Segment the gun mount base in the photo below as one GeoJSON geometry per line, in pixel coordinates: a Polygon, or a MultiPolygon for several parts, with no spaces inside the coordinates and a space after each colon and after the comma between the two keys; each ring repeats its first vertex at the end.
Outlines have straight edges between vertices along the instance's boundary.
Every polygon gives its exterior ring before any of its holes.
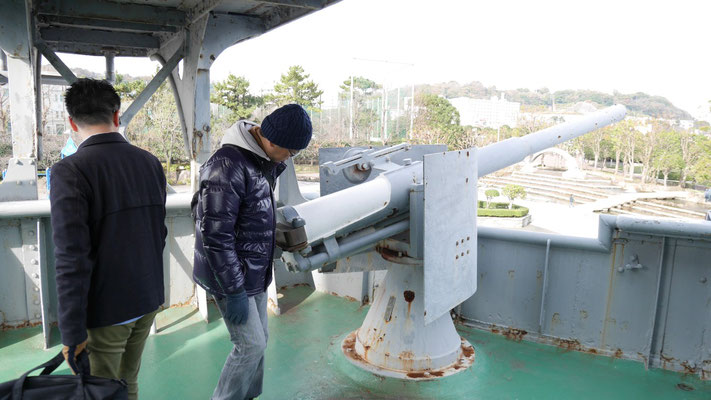
{"type": "Polygon", "coordinates": [[[451,316],[446,314],[426,325],[424,324],[423,271],[422,266],[395,264],[390,264],[385,279],[376,292],[373,303],[361,327],[346,337],[342,343],[342,351],[349,361],[359,367],[380,376],[412,380],[429,380],[451,375],[465,370],[474,363],[474,348],[456,332],[451,316]]]}

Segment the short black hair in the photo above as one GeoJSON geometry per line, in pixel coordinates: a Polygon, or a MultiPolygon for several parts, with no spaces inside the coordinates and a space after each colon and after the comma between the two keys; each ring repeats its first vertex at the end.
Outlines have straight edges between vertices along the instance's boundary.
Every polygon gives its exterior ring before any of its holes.
{"type": "Polygon", "coordinates": [[[111,84],[105,80],[98,80],[86,78],[82,78],[75,81],[67,90],[65,94],[65,103],[68,114],[78,125],[94,125],[112,123],[113,113],[120,109],[120,98],[111,84]]]}

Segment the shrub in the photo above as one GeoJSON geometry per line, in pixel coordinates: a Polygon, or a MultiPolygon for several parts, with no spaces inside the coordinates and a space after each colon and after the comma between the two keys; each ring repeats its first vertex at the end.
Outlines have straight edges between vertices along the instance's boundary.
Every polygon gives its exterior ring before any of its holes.
{"type": "Polygon", "coordinates": [[[487,208],[489,208],[489,204],[493,198],[499,196],[500,194],[498,190],[494,189],[489,189],[485,191],[485,195],[487,199],[487,208]]]}
{"type": "Polygon", "coordinates": [[[509,204],[509,208],[512,208],[513,202],[517,198],[526,199],[526,193],[525,188],[519,185],[513,184],[507,184],[502,190],[503,194],[510,200],[509,204]]]}
{"type": "Polygon", "coordinates": [[[515,205],[514,204],[510,210],[507,203],[495,202],[490,203],[490,208],[483,208],[485,202],[479,200],[478,205],[477,216],[482,217],[523,217],[529,213],[529,209],[525,207],[515,205]]]}

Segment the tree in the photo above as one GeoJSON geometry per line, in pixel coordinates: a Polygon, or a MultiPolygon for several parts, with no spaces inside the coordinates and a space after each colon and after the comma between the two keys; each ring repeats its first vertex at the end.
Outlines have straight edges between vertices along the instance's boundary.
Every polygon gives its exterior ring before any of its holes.
{"type": "Polygon", "coordinates": [[[622,155],[625,150],[625,146],[627,135],[633,132],[634,128],[629,120],[626,119],[613,125],[612,125],[609,138],[612,150],[615,155],[615,170],[614,175],[617,176],[619,169],[619,163],[622,155]]]}
{"type": "Polygon", "coordinates": [[[211,97],[211,102],[225,107],[232,112],[228,119],[231,123],[243,119],[251,119],[255,109],[263,103],[262,97],[253,95],[249,92],[249,82],[245,77],[229,74],[224,81],[215,83],[211,97]]]}
{"type": "Polygon", "coordinates": [[[382,88],[376,82],[361,76],[356,77],[348,77],[340,87],[341,91],[340,98],[348,102],[353,114],[353,133],[354,139],[359,137],[366,138],[370,136],[379,117],[377,110],[372,106],[375,102],[377,95],[377,91],[382,88]],[[351,95],[351,78],[353,81],[353,104],[350,103],[351,95]]]}
{"type": "Polygon", "coordinates": [[[523,186],[512,184],[507,184],[502,190],[503,195],[509,199],[509,209],[512,209],[513,201],[517,198],[526,199],[526,192],[523,186]]]}
{"type": "MultiPolygon", "coordinates": [[[[159,158],[165,161],[166,167],[166,174],[169,180],[173,162],[178,161],[184,161],[188,159],[182,135],[182,130],[173,94],[169,87],[167,81],[163,83],[134,117],[125,132],[127,138],[135,145],[149,151],[159,158]]],[[[138,79],[134,80],[128,80],[117,74],[116,90],[122,98],[122,108],[128,107],[147,84],[145,80],[138,79]]]]}
{"type": "Polygon", "coordinates": [[[695,146],[698,146],[699,152],[699,157],[696,161],[691,171],[693,173],[695,181],[705,184],[711,184],[711,139],[702,135],[696,135],[696,139],[695,146]]]}
{"type": "Polygon", "coordinates": [[[682,163],[680,182],[680,187],[685,187],[685,182],[689,174],[702,155],[702,146],[698,146],[703,136],[699,135],[695,135],[687,131],[682,131],[680,134],[680,147],[682,163]]]}
{"type": "Polygon", "coordinates": [[[661,140],[662,131],[669,129],[669,125],[660,120],[652,120],[652,127],[650,131],[645,133],[640,136],[640,159],[642,163],[642,182],[645,183],[652,174],[652,157],[661,140]]]}
{"type": "Polygon", "coordinates": [[[500,194],[498,190],[494,189],[489,189],[485,191],[485,195],[487,200],[487,204],[486,207],[489,208],[490,208],[490,203],[493,198],[499,196],[500,194]]]}
{"type": "Polygon", "coordinates": [[[580,137],[580,142],[584,149],[588,149],[593,154],[594,160],[593,169],[597,168],[600,157],[603,150],[603,143],[609,139],[612,130],[608,127],[604,127],[587,134],[580,137]]]}
{"type": "MultiPolygon", "coordinates": [[[[680,147],[681,135],[676,130],[668,130],[661,133],[659,144],[654,152],[652,164],[655,170],[661,172],[664,177],[664,186],[666,187],[669,174],[672,170],[679,170],[683,167],[680,147]]],[[[654,175],[655,181],[657,176],[655,173],[654,175]]]]}
{"type": "Polygon", "coordinates": [[[127,107],[128,104],[123,104],[132,102],[145,88],[147,84],[147,81],[137,78],[129,79],[125,76],[117,73],[114,85],[113,85],[120,97],[123,105],[127,107]]]}
{"type": "Polygon", "coordinates": [[[295,103],[315,111],[320,112],[320,97],[324,92],[318,88],[316,83],[308,79],[310,75],[305,73],[303,67],[296,65],[290,67],[286,74],[281,75],[280,81],[274,87],[274,93],[266,97],[268,101],[278,106],[295,103]]]}
{"type": "MultiPolygon", "coordinates": [[[[430,94],[425,94],[416,95],[416,103],[417,115],[415,119],[413,137],[419,142],[423,144],[433,144],[442,143],[450,145],[453,148],[463,148],[460,143],[468,138],[463,137],[466,133],[464,129],[460,126],[460,116],[458,110],[445,98],[430,94]]],[[[470,141],[474,136],[469,131],[470,141]]]]}
{"type": "Polygon", "coordinates": [[[633,124],[630,124],[625,127],[628,129],[625,134],[623,145],[624,150],[623,173],[624,171],[624,165],[628,165],[629,178],[632,180],[634,176],[634,168],[636,144],[641,134],[633,124]]]}

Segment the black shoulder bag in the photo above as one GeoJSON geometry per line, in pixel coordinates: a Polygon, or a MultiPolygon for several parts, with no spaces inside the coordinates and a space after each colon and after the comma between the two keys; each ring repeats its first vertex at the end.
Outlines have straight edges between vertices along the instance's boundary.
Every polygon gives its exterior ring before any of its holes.
{"type": "MultiPolygon", "coordinates": [[[[128,398],[127,386],[124,381],[93,376],[81,373],[77,375],[49,375],[55,370],[66,360],[61,352],[56,357],[28,371],[16,380],[0,383],[0,400],[57,400],[74,399],[97,400],[124,400],[128,398]],[[44,368],[39,376],[28,376],[31,372],[44,368]]],[[[81,357],[86,358],[84,366],[88,364],[88,356],[85,350],[77,357],[80,364],[82,363],[81,357]]],[[[76,370],[76,366],[71,367],[76,370]]]]}

